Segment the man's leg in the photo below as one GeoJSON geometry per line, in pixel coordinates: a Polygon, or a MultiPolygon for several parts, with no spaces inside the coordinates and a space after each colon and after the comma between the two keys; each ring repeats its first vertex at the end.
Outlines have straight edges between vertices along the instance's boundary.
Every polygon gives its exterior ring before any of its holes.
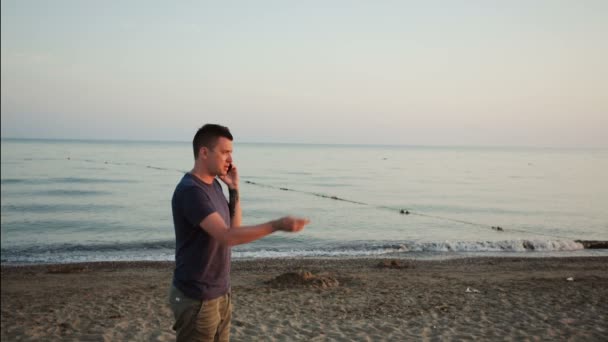
{"type": "Polygon", "coordinates": [[[171,307],[174,313],[175,321],[173,328],[176,332],[178,342],[203,341],[214,341],[216,337],[221,320],[219,305],[219,301],[222,297],[207,301],[198,300],[186,297],[181,291],[173,287],[170,293],[170,301],[171,307]]]}
{"type": "Polygon", "coordinates": [[[230,337],[231,321],[232,313],[232,309],[231,292],[219,298],[220,299],[219,303],[218,301],[221,320],[218,329],[216,337],[216,341],[221,342],[228,342],[230,337]]]}

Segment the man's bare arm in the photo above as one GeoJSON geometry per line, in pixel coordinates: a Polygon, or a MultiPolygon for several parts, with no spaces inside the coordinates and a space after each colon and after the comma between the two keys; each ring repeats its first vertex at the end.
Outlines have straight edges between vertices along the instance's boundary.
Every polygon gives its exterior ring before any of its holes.
{"type": "Polygon", "coordinates": [[[288,216],[272,221],[257,225],[241,227],[238,229],[228,229],[224,221],[219,214],[216,212],[209,215],[200,223],[200,227],[223,244],[233,246],[248,243],[259,239],[271,234],[276,231],[297,232],[301,231],[310,221],[306,219],[288,216]]]}

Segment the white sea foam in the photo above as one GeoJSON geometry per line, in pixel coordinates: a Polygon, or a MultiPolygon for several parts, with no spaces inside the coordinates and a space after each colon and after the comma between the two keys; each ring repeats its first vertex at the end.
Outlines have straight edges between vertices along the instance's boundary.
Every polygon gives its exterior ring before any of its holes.
{"type": "Polygon", "coordinates": [[[553,240],[549,241],[537,240],[514,240],[510,241],[486,241],[480,242],[460,241],[427,242],[405,243],[385,247],[379,246],[367,246],[363,245],[358,248],[322,249],[261,250],[245,251],[239,251],[233,252],[233,256],[237,258],[268,258],[291,257],[346,257],[377,256],[395,254],[422,253],[471,252],[485,253],[490,252],[553,252],[576,251],[583,250],[584,246],[578,242],[565,240],[553,240]]]}
{"type": "MultiPolygon", "coordinates": [[[[557,257],[559,252],[584,251],[583,245],[577,242],[568,240],[508,240],[504,241],[483,241],[479,242],[463,241],[422,242],[382,243],[355,243],[334,247],[307,249],[303,248],[265,249],[250,248],[243,250],[238,249],[233,250],[233,258],[238,259],[262,258],[311,257],[370,257],[393,256],[405,257],[412,256],[447,256],[457,254],[467,254],[467,256],[485,256],[490,254],[494,256],[507,255],[534,256],[540,253],[555,253],[557,257]]],[[[92,246],[73,247],[65,250],[55,249],[50,253],[37,248],[12,250],[3,248],[2,255],[2,264],[37,263],[59,263],[109,261],[174,261],[174,250],[166,248],[163,244],[157,244],[159,248],[150,248],[150,244],[145,244],[145,248],[139,249],[132,245],[123,250],[118,246],[113,251],[105,248],[96,249],[92,246]]]]}

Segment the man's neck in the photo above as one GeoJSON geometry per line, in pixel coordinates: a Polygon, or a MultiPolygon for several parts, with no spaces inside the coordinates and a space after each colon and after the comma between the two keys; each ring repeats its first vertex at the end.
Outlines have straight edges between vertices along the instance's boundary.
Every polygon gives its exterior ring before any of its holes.
{"type": "Polygon", "coordinates": [[[196,177],[204,183],[207,184],[212,184],[215,178],[216,177],[205,170],[200,169],[195,166],[190,172],[192,175],[196,177]]]}

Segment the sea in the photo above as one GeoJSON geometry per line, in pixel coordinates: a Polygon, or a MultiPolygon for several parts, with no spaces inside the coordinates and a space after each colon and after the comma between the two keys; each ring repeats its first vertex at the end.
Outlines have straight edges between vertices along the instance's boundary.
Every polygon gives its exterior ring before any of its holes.
{"type": "MultiPolygon", "coordinates": [[[[608,149],[567,149],[553,148],[381,146],[244,143],[235,142],[233,158],[239,172],[244,225],[253,225],[288,215],[310,218],[311,222],[300,234],[277,233],[252,243],[233,247],[233,259],[275,258],[402,258],[425,259],[496,256],[552,257],[569,256],[607,256],[608,250],[586,249],[577,240],[608,240],[608,149]]],[[[175,239],[170,202],[176,184],[193,166],[191,142],[48,140],[2,139],[1,145],[1,265],[113,261],[170,261],[174,259],[175,239]]]]}

